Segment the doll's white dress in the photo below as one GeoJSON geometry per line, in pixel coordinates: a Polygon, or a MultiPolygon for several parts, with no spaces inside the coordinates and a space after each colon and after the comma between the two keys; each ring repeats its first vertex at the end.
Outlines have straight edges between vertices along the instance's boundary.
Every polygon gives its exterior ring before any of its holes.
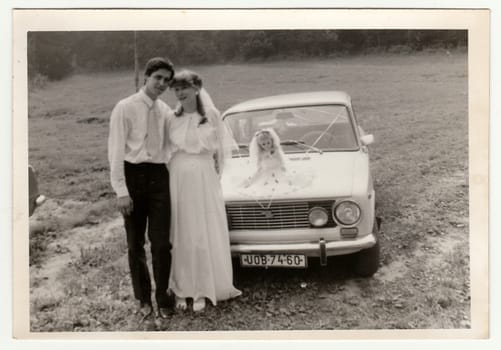
{"type": "Polygon", "coordinates": [[[172,260],[169,287],[178,297],[199,299],[206,296],[215,306],[217,301],[225,300],[242,294],[233,285],[232,267],[229,236],[224,203],[219,177],[215,169],[214,154],[218,147],[217,132],[214,119],[209,117],[208,122],[199,126],[201,116],[197,113],[185,113],[178,117],[172,115],[169,124],[169,136],[173,151],[173,155],[169,163],[171,200],[171,225],[170,238],[172,246],[172,260]]]}
{"type": "Polygon", "coordinates": [[[237,178],[235,181],[240,181],[241,185],[237,187],[237,191],[243,195],[256,200],[259,198],[269,204],[276,198],[287,196],[304,188],[312,183],[313,174],[310,169],[303,169],[298,173],[291,164],[285,160],[285,157],[278,155],[279,150],[272,154],[268,151],[263,153],[255,162],[254,168],[251,172],[252,175],[243,180],[237,178]]]}

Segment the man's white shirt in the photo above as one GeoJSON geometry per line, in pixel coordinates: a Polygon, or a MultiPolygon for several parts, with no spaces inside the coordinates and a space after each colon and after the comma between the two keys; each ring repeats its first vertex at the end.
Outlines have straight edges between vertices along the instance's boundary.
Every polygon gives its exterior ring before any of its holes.
{"type": "Polygon", "coordinates": [[[110,170],[111,184],[118,197],[129,196],[125,180],[124,169],[124,161],[136,164],[145,162],[150,163],[167,163],[171,155],[167,131],[169,118],[172,117],[171,109],[166,103],[159,99],[153,100],[147,96],[145,92],[141,89],[137,93],[126,98],[118,102],[111,114],[108,144],[108,155],[110,166],[110,170]],[[150,155],[146,148],[146,141],[148,129],[148,118],[152,112],[156,114],[158,122],[159,150],[156,154],[150,155]]]}

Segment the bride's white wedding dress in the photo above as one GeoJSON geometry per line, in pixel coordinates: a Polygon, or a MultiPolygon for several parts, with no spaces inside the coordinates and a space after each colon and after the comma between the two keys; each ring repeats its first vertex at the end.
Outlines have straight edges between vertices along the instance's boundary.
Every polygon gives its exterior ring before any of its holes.
{"type": "Polygon", "coordinates": [[[172,219],[171,227],[172,261],[169,287],[178,297],[198,299],[203,297],[208,298],[214,306],[219,301],[235,297],[242,293],[233,286],[232,267],[228,229],[224,203],[219,177],[215,170],[213,153],[218,149],[217,119],[208,115],[208,122],[198,125],[201,117],[198,113],[184,113],[180,117],[172,116],[169,126],[169,135],[174,153],[169,163],[172,219]]]}

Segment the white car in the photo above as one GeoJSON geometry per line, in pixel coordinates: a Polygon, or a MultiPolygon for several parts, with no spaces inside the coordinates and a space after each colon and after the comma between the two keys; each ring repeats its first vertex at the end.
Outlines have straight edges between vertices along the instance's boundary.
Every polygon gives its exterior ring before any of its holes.
{"type": "Polygon", "coordinates": [[[368,145],[373,142],[373,135],[364,133],[357,120],[348,94],[341,91],[320,91],[314,92],[279,95],[250,100],[233,106],[223,113],[223,121],[231,130],[239,148],[227,162],[222,178],[222,184],[229,227],[232,257],[239,258],[240,266],[306,268],[313,257],[318,258],[321,265],[326,265],[330,256],[352,254],[353,271],[361,276],[371,276],[378,270],[380,249],[375,218],[375,193],[370,170],[368,145]],[[249,186],[249,179],[259,171],[249,156],[249,145],[256,132],[264,129],[273,129],[279,137],[285,160],[286,171],[281,173],[280,181],[273,177],[262,180],[259,186],[249,186]]]}

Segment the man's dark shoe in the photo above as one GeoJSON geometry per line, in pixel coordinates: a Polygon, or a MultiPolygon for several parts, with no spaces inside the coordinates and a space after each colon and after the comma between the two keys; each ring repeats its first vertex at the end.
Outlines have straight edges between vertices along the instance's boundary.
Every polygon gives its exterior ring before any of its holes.
{"type": "Polygon", "coordinates": [[[148,316],[152,313],[153,309],[151,304],[149,303],[141,302],[137,311],[137,313],[143,317],[144,318],[148,316]]]}
{"type": "Polygon", "coordinates": [[[158,316],[163,319],[165,319],[169,318],[172,313],[171,309],[167,308],[159,308],[158,311],[158,316]]]}

